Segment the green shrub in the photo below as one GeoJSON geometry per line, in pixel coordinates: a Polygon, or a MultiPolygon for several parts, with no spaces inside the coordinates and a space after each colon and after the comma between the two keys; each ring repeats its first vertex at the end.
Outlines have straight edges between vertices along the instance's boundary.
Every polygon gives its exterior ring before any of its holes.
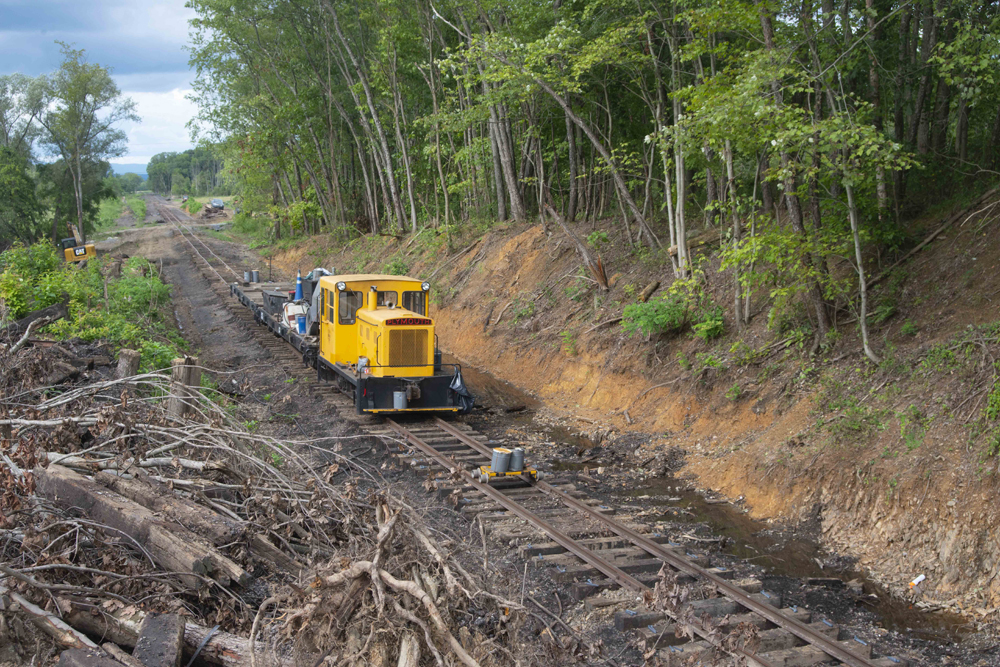
{"type": "Polygon", "coordinates": [[[529,319],[535,315],[535,304],[533,300],[523,301],[520,297],[513,302],[513,324],[516,325],[522,321],[529,319]]]}
{"type": "Polygon", "coordinates": [[[406,276],[409,270],[408,266],[401,258],[397,257],[389,261],[385,266],[385,271],[387,275],[406,276]]]}
{"type": "Polygon", "coordinates": [[[699,270],[692,277],[675,281],[666,292],[644,303],[637,303],[626,305],[623,311],[622,326],[624,330],[631,333],[640,332],[647,335],[670,333],[678,333],[691,325],[696,336],[707,341],[717,337],[723,333],[724,325],[721,308],[714,304],[703,289],[701,279],[703,275],[699,270]]]}
{"type": "Polygon", "coordinates": [[[741,388],[738,384],[735,384],[726,391],[725,395],[727,399],[734,402],[739,400],[742,396],[743,392],[741,388]]]}
{"type": "Polygon", "coordinates": [[[724,326],[723,313],[722,308],[716,305],[708,309],[703,309],[696,313],[695,318],[696,320],[692,327],[695,336],[707,342],[721,336],[724,332],[724,326]]]}
{"type": "Polygon", "coordinates": [[[600,230],[596,230],[587,235],[587,243],[596,250],[600,250],[601,247],[609,241],[609,237],[606,231],[600,230]]]}
{"type": "Polygon", "coordinates": [[[0,254],[0,298],[7,311],[6,317],[14,321],[34,310],[48,306],[60,300],[62,291],[59,287],[59,277],[64,273],[65,263],[57,248],[45,239],[28,246],[17,243],[9,249],[0,254]]]}
{"type": "Polygon", "coordinates": [[[184,207],[190,215],[195,215],[202,209],[203,205],[198,201],[194,197],[189,198],[184,207]]]}
{"type": "Polygon", "coordinates": [[[919,330],[917,326],[909,320],[905,321],[900,330],[902,334],[910,336],[915,336],[919,330]]]}

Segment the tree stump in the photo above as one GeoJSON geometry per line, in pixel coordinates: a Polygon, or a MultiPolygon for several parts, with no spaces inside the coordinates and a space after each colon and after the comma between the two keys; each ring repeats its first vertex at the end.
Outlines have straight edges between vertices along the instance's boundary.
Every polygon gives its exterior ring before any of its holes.
{"type": "Polygon", "coordinates": [[[192,411],[195,405],[198,393],[196,388],[200,386],[201,370],[198,364],[198,359],[194,357],[187,357],[172,360],[172,371],[171,394],[167,408],[168,414],[175,417],[182,417],[192,411]]]}
{"type": "Polygon", "coordinates": [[[117,380],[136,375],[138,371],[140,360],[140,354],[138,351],[129,349],[122,349],[119,353],[117,370],[115,376],[117,380]]]}

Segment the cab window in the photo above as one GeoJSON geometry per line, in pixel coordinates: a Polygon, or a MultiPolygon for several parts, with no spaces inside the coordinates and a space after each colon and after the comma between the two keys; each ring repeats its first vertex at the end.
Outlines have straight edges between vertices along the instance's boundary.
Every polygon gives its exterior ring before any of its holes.
{"type": "Polygon", "coordinates": [[[338,300],[339,306],[338,316],[339,314],[338,322],[342,325],[351,325],[355,323],[356,319],[356,311],[363,305],[363,294],[359,291],[340,291],[338,300]]]}
{"type": "Polygon", "coordinates": [[[426,293],[422,291],[407,291],[403,293],[403,308],[411,311],[419,315],[426,315],[426,293]]]}
{"type": "Polygon", "coordinates": [[[398,294],[394,291],[378,291],[376,305],[378,307],[396,307],[398,304],[398,294]]]}
{"type": "Polygon", "coordinates": [[[336,322],[336,314],[334,302],[329,290],[324,290],[324,299],[327,309],[327,315],[326,320],[331,323],[336,322]]]}

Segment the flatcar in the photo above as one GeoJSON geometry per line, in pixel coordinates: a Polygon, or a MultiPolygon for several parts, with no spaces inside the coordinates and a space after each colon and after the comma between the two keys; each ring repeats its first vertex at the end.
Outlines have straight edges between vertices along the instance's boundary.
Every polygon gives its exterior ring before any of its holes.
{"type": "Polygon", "coordinates": [[[472,409],[474,400],[465,385],[459,364],[443,364],[433,320],[429,315],[429,283],[410,277],[374,274],[331,275],[318,268],[304,278],[295,294],[282,285],[263,285],[259,288],[234,283],[232,291],[244,304],[254,309],[257,319],[302,352],[304,362],[315,368],[321,381],[337,384],[345,394],[353,395],[356,413],[465,413],[472,409]],[[301,325],[285,316],[291,303],[308,304],[308,315],[301,325]]]}

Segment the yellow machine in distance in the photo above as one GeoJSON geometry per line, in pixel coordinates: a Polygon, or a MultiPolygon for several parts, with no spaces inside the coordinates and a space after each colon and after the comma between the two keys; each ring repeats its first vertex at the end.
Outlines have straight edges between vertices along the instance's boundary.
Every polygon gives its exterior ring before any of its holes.
{"type": "Polygon", "coordinates": [[[91,243],[77,245],[74,238],[69,238],[61,240],[61,246],[64,252],[64,258],[67,263],[72,263],[97,258],[95,245],[91,243]]]}
{"type": "Polygon", "coordinates": [[[61,240],[60,245],[64,253],[64,258],[67,263],[73,263],[96,258],[96,248],[94,244],[90,243],[85,243],[81,234],[76,225],[69,224],[67,225],[73,236],[72,238],[65,238],[61,240]]]}

